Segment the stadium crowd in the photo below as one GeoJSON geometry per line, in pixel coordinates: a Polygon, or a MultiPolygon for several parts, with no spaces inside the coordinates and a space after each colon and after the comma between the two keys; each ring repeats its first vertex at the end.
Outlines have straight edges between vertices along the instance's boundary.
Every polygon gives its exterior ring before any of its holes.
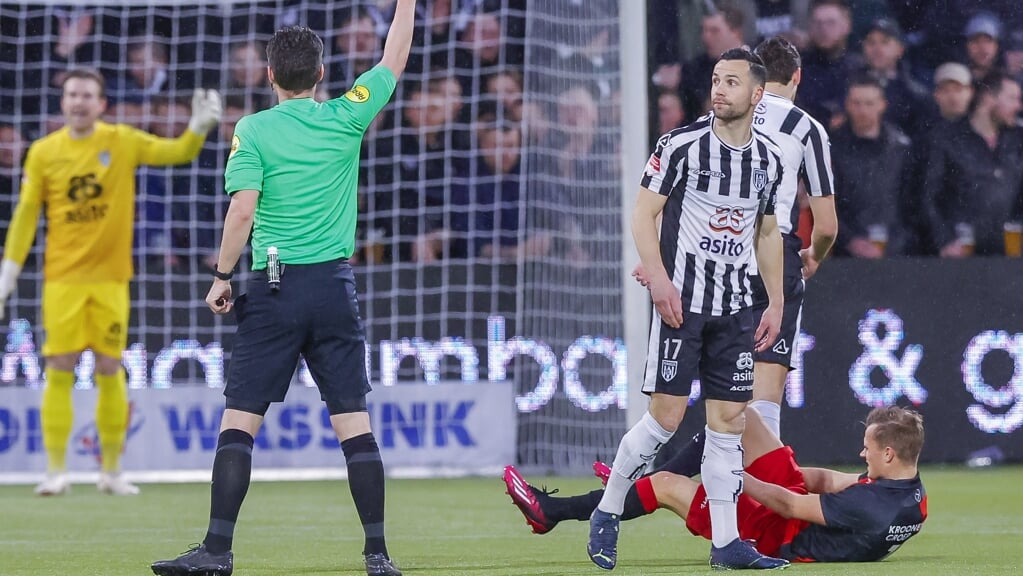
{"type": "Polygon", "coordinates": [[[908,255],[969,256],[1019,254],[1019,222],[1023,216],[1023,170],[1021,166],[1020,83],[1023,79],[1023,9],[1013,0],[951,0],[943,3],[920,0],[726,0],[715,1],[653,0],[653,14],[677,14],[678,18],[651,18],[651,91],[656,98],[656,125],[660,133],[690,122],[708,109],[710,69],[719,53],[744,44],[755,45],[761,38],[782,34],[801,50],[803,74],[795,103],[821,121],[830,131],[840,232],[835,255],[868,258],[908,255]]]}
{"type": "MultiPolygon", "coordinates": [[[[609,157],[598,154],[614,121],[604,101],[614,75],[607,6],[576,4],[573,28],[593,13],[607,21],[594,23],[599,42],[550,46],[550,60],[585,70],[578,81],[549,82],[542,97],[523,98],[525,0],[438,0],[420,3],[410,68],[393,101],[369,132],[363,148],[363,220],[360,227],[363,259],[433,261],[444,257],[542,255],[557,251],[582,254],[582,227],[597,231],[604,225],[579,223],[523,210],[523,150],[560,150],[534,157],[536,181],[552,182],[545,190],[558,195],[558,181],[616,190],[609,157]],[[565,243],[542,231],[549,226],[566,227],[565,243]]],[[[139,173],[139,224],[135,238],[141,255],[174,266],[210,266],[215,260],[215,230],[224,213],[223,170],[237,119],[274,105],[266,73],[265,40],[277,27],[304,24],[326,37],[326,75],[317,95],[321,100],[339,96],[379,59],[394,6],[393,1],[323,3],[283,0],[274,2],[236,3],[160,9],[100,8],[69,13],[37,6],[10,6],[16,18],[5,18],[0,63],[0,129],[8,157],[3,188],[5,211],[17,194],[17,174],[25,144],[61,126],[59,103],[62,76],[73,66],[97,67],[107,78],[107,121],[127,123],[160,135],[178,135],[187,120],[187,101],[194,87],[216,87],[225,97],[224,123],[209,139],[196,166],[144,169],[139,173]]],[[[568,24],[550,22],[548,36],[571,38],[557,29],[568,24]]]]}
{"type": "MultiPolygon", "coordinates": [[[[1023,69],[1023,11],[1011,0],[716,0],[648,0],[651,138],[696,119],[706,110],[711,65],[722,51],[780,33],[801,48],[804,74],[796,102],[828,127],[832,141],[840,230],[836,255],[869,258],[903,255],[999,255],[1005,253],[1004,234],[1017,234],[1023,213],[1023,133],[1017,125],[1023,69]]],[[[600,244],[620,234],[614,207],[618,205],[618,122],[617,1],[564,2],[560,18],[537,18],[531,33],[544,36],[527,56],[527,10],[538,9],[528,0],[434,0],[421,3],[409,71],[388,107],[368,133],[364,145],[359,260],[427,262],[460,257],[556,257],[583,264],[610,252],[600,244]],[[563,25],[591,22],[586,34],[558,32],[563,25]],[[547,77],[530,68],[531,62],[545,62],[547,77]]],[[[225,96],[224,122],[210,136],[196,166],[140,169],[137,243],[140,258],[177,268],[208,267],[215,262],[216,230],[226,207],[222,175],[235,123],[242,116],[274,105],[266,76],[265,39],[279,26],[305,23],[327,39],[321,99],[339,96],[379,58],[394,1],[372,0],[328,4],[279,0],[153,11],[143,7],[61,11],[26,5],[12,6],[0,32],[0,224],[7,227],[27,144],[60,124],[59,101],[61,77],[70,66],[95,66],[107,76],[108,120],[128,123],[161,135],[180,135],[188,119],[187,99],[195,86],[218,88],[225,96]]]]}

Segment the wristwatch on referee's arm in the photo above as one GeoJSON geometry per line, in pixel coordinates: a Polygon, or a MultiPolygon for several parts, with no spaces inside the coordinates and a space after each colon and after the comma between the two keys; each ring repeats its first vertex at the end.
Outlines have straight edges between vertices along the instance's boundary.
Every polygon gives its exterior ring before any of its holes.
{"type": "Polygon", "coordinates": [[[233,271],[225,272],[221,272],[216,268],[214,268],[212,273],[215,278],[225,281],[230,281],[233,277],[233,271]]]}

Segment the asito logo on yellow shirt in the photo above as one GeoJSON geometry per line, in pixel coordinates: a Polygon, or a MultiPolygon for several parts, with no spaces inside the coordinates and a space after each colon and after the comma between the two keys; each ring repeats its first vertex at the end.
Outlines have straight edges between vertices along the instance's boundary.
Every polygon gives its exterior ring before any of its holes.
{"type": "Polygon", "coordinates": [[[356,103],[364,103],[368,101],[370,97],[370,90],[365,86],[361,85],[357,85],[344,94],[345,98],[356,103]]]}

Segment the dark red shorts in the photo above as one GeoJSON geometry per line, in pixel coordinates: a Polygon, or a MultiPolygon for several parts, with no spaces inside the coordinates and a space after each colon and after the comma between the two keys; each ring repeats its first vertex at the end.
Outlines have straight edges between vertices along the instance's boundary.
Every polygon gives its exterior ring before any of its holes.
{"type": "MultiPolygon", "coordinates": [[[[757,548],[761,553],[775,557],[783,544],[790,543],[794,536],[808,525],[805,521],[784,518],[743,493],[738,499],[738,526],[741,539],[755,539],[757,548]]],[[[790,447],[784,446],[762,456],[745,469],[748,474],[762,481],[782,486],[795,493],[807,494],[804,478],[790,447]]],[[[711,525],[709,509],[705,490],[701,484],[697,490],[687,516],[686,525],[692,534],[711,539],[711,525]]]]}

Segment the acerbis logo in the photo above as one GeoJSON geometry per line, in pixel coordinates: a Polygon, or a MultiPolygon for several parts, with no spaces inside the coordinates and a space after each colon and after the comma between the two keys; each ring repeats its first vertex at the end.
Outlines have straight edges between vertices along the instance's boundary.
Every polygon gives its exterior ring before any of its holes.
{"type": "Polygon", "coordinates": [[[689,174],[695,176],[706,176],[720,179],[726,176],[723,172],[718,171],[697,169],[694,168],[689,171],[689,174]]]}

